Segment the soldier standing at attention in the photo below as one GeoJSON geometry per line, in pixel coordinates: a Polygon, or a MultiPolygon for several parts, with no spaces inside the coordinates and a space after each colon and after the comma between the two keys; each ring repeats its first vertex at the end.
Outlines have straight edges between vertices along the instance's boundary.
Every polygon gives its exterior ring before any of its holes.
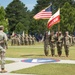
{"type": "Polygon", "coordinates": [[[32,36],[30,34],[28,39],[29,41],[29,45],[32,45],[32,36]]]}
{"type": "Polygon", "coordinates": [[[25,45],[28,45],[29,43],[28,38],[28,34],[25,34],[25,45]]]}
{"type": "Polygon", "coordinates": [[[15,33],[13,32],[11,36],[11,46],[14,45],[15,45],[15,33]]]}
{"type": "Polygon", "coordinates": [[[54,32],[51,32],[49,39],[51,50],[51,52],[52,58],[55,54],[55,37],[54,32]]]}
{"type": "Polygon", "coordinates": [[[35,43],[35,38],[33,34],[32,39],[32,45],[36,44],[35,43]]]}
{"type": "Polygon", "coordinates": [[[3,26],[0,26],[0,51],[1,63],[1,71],[0,72],[3,73],[7,72],[5,69],[5,65],[4,67],[5,63],[5,56],[7,45],[7,35],[3,32],[4,28],[3,26]]]}
{"type": "Polygon", "coordinates": [[[72,44],[72,41],[71,37],[68,32],[68,31],[65,32],[64,41],[64,46],[66,57],[68,57],[69,53],[69,48],[71,42],[72,44]]]}
{"type": "Polygon", "coordinates": [[[62,53],[62,48],[63,40],[63,36],[61,32],[58,32],[56,38],[57,44],[57,48],[58,56],[60,57],[62,53]]]}

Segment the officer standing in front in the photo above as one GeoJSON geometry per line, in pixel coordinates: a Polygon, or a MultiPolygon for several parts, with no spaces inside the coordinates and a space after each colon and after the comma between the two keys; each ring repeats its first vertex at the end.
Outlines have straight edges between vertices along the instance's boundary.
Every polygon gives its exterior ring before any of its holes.
{"type": "Polygon", "coordinates": [[[3,73],[7,72],[5,69],[5,56],[7,45],[7,35],[3,32],[4,28],[3,26],[0,26],[0,51],[1,63],[1,71],[0,72],[3,73]]]}
{"type": "Polygon", "coordinates": [[[44,35],[44,52],[47,57],[49,53],[49,38],[48,31],[46,31],[44,35]]]}
{"type": "Polygon", "coordinates": [[[72,39],[71,36],[70,36],[68,31],[65,32],[64,41],[64,46],[66,57],[68,57],[69,53],[69,47],[72,43],[72,39]]]}
{"type": "Polygon", "coordinates": [[[32,45],[36,44],[35,43],[35,38],[33,34],[32,39],[32,45]]]}

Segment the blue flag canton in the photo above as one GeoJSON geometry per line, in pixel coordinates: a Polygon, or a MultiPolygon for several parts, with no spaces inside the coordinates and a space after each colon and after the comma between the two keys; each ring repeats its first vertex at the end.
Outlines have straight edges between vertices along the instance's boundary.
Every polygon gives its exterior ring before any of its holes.
{"type": "Polygon", "coordinates": [[[50,6],[44,10],[47,12],[52,12],[52,6],[50,6]]]}

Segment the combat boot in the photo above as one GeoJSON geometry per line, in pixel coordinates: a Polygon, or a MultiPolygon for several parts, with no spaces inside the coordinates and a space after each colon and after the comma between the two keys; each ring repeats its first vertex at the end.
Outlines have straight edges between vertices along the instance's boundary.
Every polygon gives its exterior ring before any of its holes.
{"type": "Polygon", "coordinates": [[[3,67],[0,72],[1,73],[6,73],[7,72],[3,67]]]}
{"type": "Polygon", "coordinates": [[[68,55],[65,56],[68,57],[68,55]]]}

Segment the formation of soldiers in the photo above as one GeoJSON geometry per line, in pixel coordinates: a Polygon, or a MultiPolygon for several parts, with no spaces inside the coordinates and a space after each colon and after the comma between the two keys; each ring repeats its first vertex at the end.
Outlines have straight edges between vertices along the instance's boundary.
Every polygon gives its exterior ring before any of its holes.
{"type": "Polygon", "coordinates": [[[17,46],[22,45],[34,45],[35,43],[35,38],[33,34],[33,36],[26,34],[25,35],[23,34],[19,35],[21,34],[17,34],[13,33],[11,36],[11,45],[19,45],[17,46]]]}
{"type": "Polygon", "coordinates": [[[49,48],[50,46],[51,54],[53,57],[55,54],[55,47],[57,47],[57,53],[59,57],[62,55],[62,48],[64,45],[65,53],[66,57],[68,57],[69,53],[69,48],[70,46],[75,44],[75,37],[74,36],[70,36],[68,31],[66,31],[64,35],[60,32],[56,32],[56,34],[53,33],[55,32],[51,32],[49,36],[47,30],[44,36],[44,52],[46,56],[49,54],[49,48]]]}

